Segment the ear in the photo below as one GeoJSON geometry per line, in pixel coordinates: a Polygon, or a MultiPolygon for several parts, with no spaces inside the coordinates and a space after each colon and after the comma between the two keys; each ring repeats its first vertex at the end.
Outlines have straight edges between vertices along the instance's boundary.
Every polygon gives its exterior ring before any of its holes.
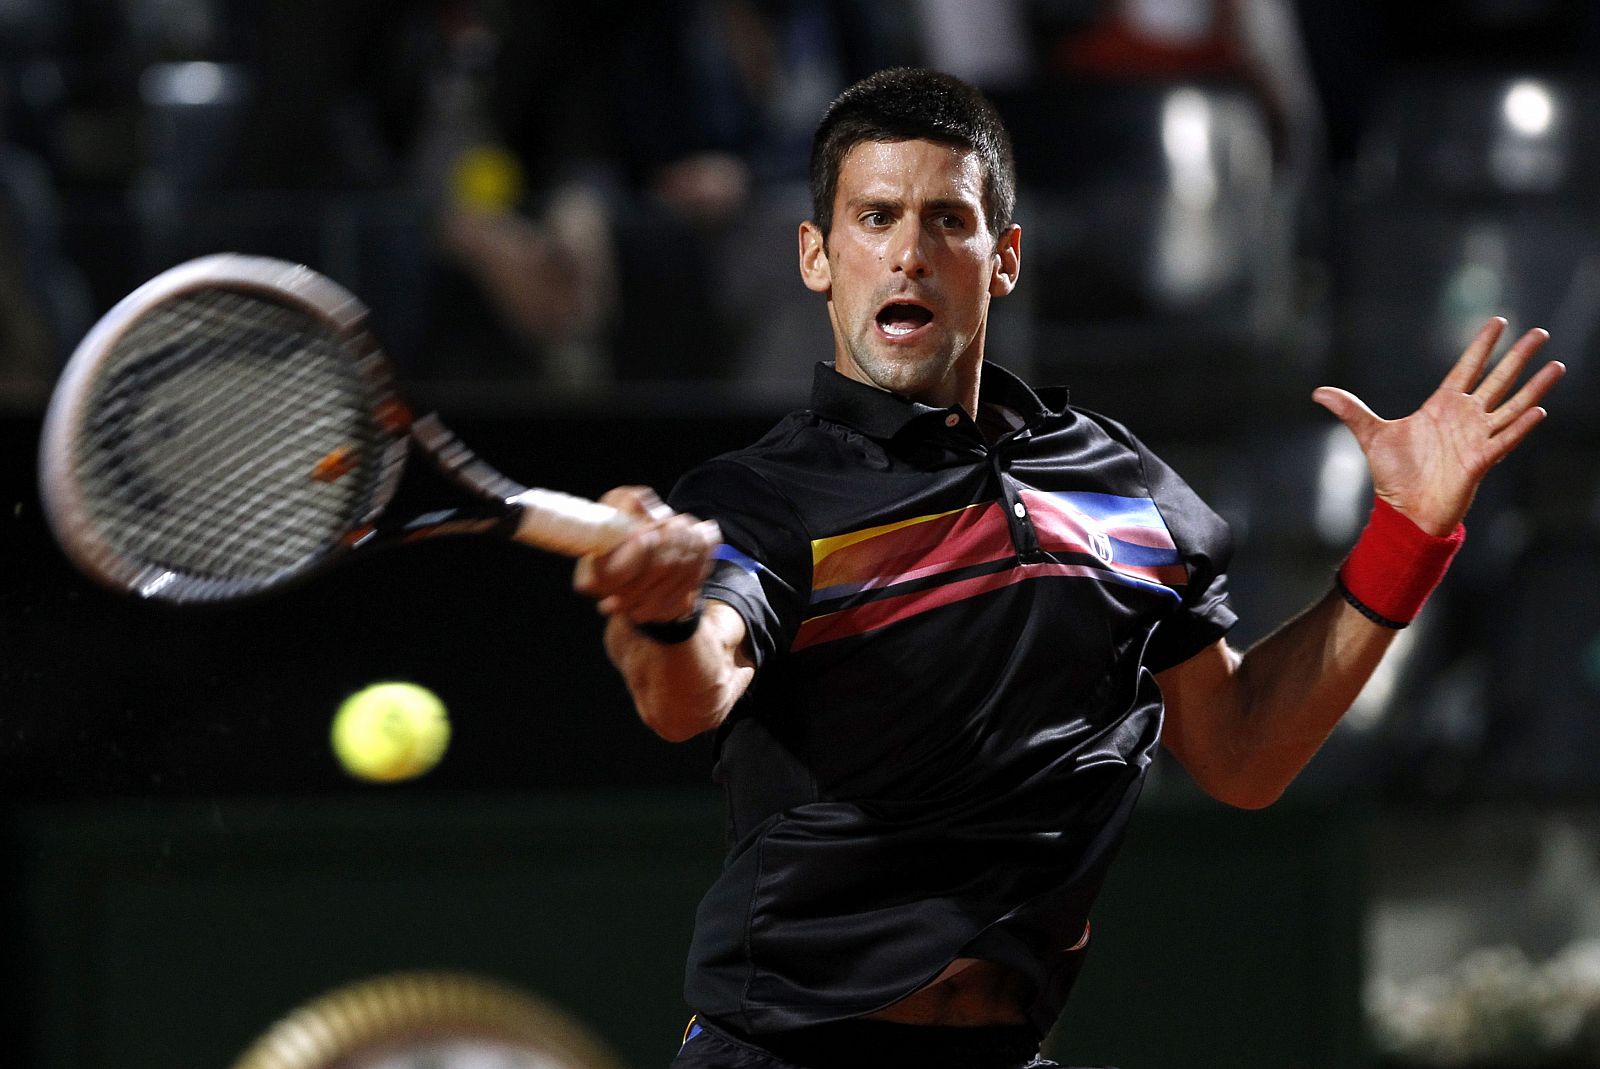
{"type": "Polygon", "coordinates": [[[992,298],[1009,294],[1016,286],[1020,270],[1020,257],[1021,227],[1013,223],[1000,238],[994,256],[989,288],[992,298]]]}
{"type": "Polygon", "coordinates": [[[831,266],[828,260],[825,240],[818,226],[810,221],[804,221],[799,226],[799,263],[801,276],[806,287],[815,292],[826,294],[831,291],[831,266]]]}

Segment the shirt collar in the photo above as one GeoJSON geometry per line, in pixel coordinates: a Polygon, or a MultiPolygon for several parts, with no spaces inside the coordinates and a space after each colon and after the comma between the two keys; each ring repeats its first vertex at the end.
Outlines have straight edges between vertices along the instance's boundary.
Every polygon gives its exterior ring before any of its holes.
{"type": "MultiPolygon", "coordinates": [[[[873,438],[891,439],[915,419],[934,413],[944,415],[959,408],[954,405],[942,408],[926,405],[852,379],[837,371],[831,363],[820,362],[815,366],[811,408],[820,416],[851,427],[873,438]]],[[[1065,393],[1055,390],[1044,391],[1055,405],[1049,405],[1022,380],[998,365],[985,361],[981,368],[980,403],[991,402],[1013,409],[1030,425],[1047,416],[1058,415],[1065,406],[1065,393]]]]}

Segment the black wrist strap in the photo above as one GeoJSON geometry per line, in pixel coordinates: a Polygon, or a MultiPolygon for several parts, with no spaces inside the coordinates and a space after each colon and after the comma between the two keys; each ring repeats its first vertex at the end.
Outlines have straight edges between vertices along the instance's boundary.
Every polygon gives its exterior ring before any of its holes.
{"type": "Polygon", "coordinates": [[[1409,626],[1407,622],[1392,620],[1383,616],[1364,603],[1351,592],[1343,581],[1342,577],[1336,575],[1334,585],[1346,602],[1369,620],[1383,627],[1395,630],[1402,630],[1409,626]]]}
{"type": "Polygon", "coordinates": [[[632,622],[635,631],[657,643],[665,645],[674,645],[687,641],[696,633],[703,611],[703,601],[700,601],[690,614],[677,620],[662,622],[632,622]]]}

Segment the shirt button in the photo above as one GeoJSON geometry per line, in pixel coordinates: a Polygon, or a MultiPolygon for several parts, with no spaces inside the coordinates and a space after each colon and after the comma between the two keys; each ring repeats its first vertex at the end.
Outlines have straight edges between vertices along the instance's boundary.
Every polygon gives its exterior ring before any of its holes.
{"type": "Polygon", "coordinates": [[[955,413],[950,413],[946,418],[944,422],[947,427],[956,427],[960,421],[959,415],[955,413]]]}
{"type": "Polygon", "coordinates": [[[1014,503],[1012,511],[1016,517],[1020,519],[1026,517],[1026,509],[1023,503],[1019,501],[1014,503]]]}

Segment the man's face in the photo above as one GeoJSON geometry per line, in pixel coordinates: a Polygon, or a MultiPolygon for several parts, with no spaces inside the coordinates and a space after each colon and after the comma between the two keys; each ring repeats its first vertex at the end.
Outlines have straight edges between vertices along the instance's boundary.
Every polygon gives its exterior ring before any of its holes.
{"type": "Polygon", "coordinates": [[[838,177],[830,235],[825,245],[813,222],[801,225],[801,272],[809,288],[828,294],[837,369],[846,376],[940,407],[975,400],[978,365],[981,361],[990,298],[1008,293],[1015,283],[1020,254],[1020,231],[1014,226],[997,242],[983,212],[983,169],[976,153],[927,140],[859,143],[845,155],[838,177]]]}

